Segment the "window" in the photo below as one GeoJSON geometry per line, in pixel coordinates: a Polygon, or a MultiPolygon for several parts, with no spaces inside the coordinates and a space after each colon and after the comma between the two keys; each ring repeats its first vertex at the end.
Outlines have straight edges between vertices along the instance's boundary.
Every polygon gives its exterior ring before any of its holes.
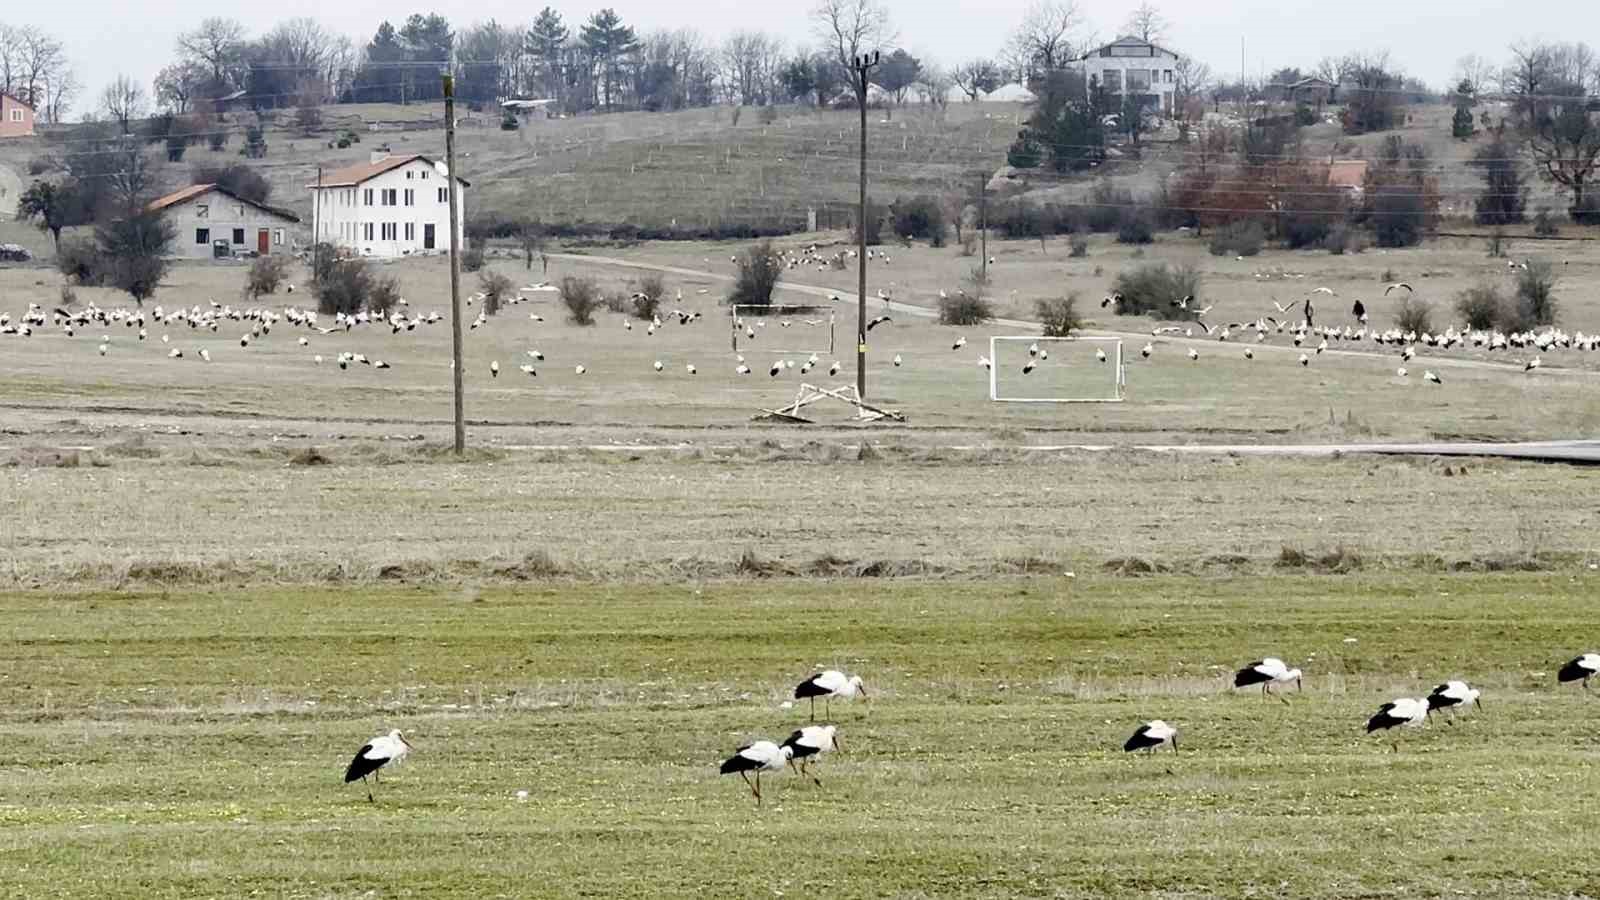
{"type": "Polygon", "coordinates": [[[1127,88],[1130,93],[1147,93],[1151,86],[1151,80],[1152,70],[1142,69],[1127,69],[1127,88]]]}
{"type": "Polygon", "coordinates": [[[409,207],[414,206],[415,200],[414,202],[415,193],[413,189],[406,189],[404,192],[404,205],[409,207]]]}
{"type": "Polygon", "coordinates": [[[210,241],[210,230],[207,228],[197,228],[195,232],[195,243],[198,245],[209,245],[210,241]]]}
{"type": "Polygon", "coordinates": [[[275,229],[273,240],[274,245],[280,246],[285,243],[284,236],[284,230],[280,228],[281,229],[275,229]]]}
{"type": "Polygon", "coordinates": [[[1122,75],[1121,71],[1114,69],[1106,69],[1103,74],[1103,87],[1106,92],[1110,94],[1120,94],[1122,91],[1122,75]]]}
{"type": "Polygon", "coordinates": [[[394,206],[398,205],[398,191],[395,189],[387,189],[383,191],[383,205],[388,206],[394,206]]]}
{"type": "Polygon", "coordinates": [[[443,203],[448,203],[448,188],[442,187],[438,189],[438,202],[443,203]]]}
{"type": "Polygon", "coordinates": [[[406,173],[407,180],[413,180],[414,172],[408,170],[406,173]]]}
{"type": "Polygon", "coordinates": [[[408,222],[404,226],[404,232],[405,240],[410,241],[415,240],[415,227],[414,223],[408,222]]]}
{"type": "Polygon", "coordinates": [[[373,205],[374,197],[374,189],[364,189],[364,205],[369,207],[373,205]]]}
{"type": "Polygon", "coordinates": [[[429,176],[429,172],[426,170],[421,171],[421,180],[427,180],[429,176]]]}
{"type": "Polygon", "coordinates": [[[1163,70],[1163,82],[1169,84],[1174,83],[1174,70],[1170,69],[1163,70]]]}
{"type": "Polygon", "coordinates": [[[374,232],[373,223],[364,223],[363,230],[364,228],[364,239],[368,241],[372,241],[374,232]]]}
{"type": "Polygon", "coordinates": [[[389,222],[387,223],[381,223],[380,231],[381,239],[389,241],[396,240],[398,235],[398,227],[396,223],[389,222]]]}
{"type": "Polygon", "coordinates": [[[236,228],[232,230],[232,243],[236,245],[243,245],[245,241],[245,230],[242,228],[236,228]]]}
{"type": "Polygon", "coordinates": [[[22,109],[13,109],[10,113],[12,122],[22,122],[24,119],[24,115],[22,109]]]}

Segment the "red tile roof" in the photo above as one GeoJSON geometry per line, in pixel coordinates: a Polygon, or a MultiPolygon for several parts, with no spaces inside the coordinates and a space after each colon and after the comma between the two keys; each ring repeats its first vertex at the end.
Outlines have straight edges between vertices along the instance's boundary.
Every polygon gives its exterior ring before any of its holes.
{"type": "MultiPolygon", "coordinates": [[[[409,154],[407,155],[391,156],[376,162],[363,163],[324,173],[319,184],[314,183],[307,186],[312,188],[347,187],[356,186],[366,181],[415,161],[427,162],[430,166],[435,165],[433,160],[422,154],[409,154]]],[[[466,180],[457,178],[463,185],[471,186],[466,180]]]]}

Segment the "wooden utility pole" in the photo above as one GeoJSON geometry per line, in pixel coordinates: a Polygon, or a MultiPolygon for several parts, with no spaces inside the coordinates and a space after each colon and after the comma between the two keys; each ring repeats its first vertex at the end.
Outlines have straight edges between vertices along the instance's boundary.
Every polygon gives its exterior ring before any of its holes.
{"type": "Polygon", "coordinates": [[[981,172],[979,176],[980,184],[980,234],[981,242],[980,279],[981,283],[980,290],[987,288],[987,266],[988,262],[987,245],[986,205],[987,195],[987,178],[981,172]]]}
{"type": "Polygon", "coordinates": [[[858,264],[858,334],[857,389],[860,401],[866,400],[866,341],[867,325],[866,266],[866,219],[868,210],[867,189],[867,119],[869,72],[879,64],[880,55],[876,51],[870,55],[863,55],[853,60],[852,69],[860,108],[859,179],[859,190],[857,224],[858,264]]]}
{"type": "Polygon", "coordinates": [[[445,130],[449,217],[451,311],[454,406],[454,452],[463,456],[465,447],[463,338],[461,320],[460,285],[460,253],[458,195],[458,181],[455,152],[455,104],[453,75],[447,70],[443,75],[443,92],[445,104],[445,130]]]}
{"type": "Polygon", "coordinates": [[[320,207],[323,203],[322,183],[323,179],[323,168],[320,164],[317,168],[317,190],[314,195],[313,216],[313,264],[312,281],[316,280],[322,271],[321,260],[320,207]]]}

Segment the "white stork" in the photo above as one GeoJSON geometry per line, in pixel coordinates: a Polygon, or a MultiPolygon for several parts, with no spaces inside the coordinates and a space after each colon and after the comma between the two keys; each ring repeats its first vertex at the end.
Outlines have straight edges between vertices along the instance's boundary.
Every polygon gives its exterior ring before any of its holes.
{"type": "MultiPolygon", "coordinates": [[[[372,775],[375,782],[378,778],[378,771],[391,762],[398,764],[413,749],[397,728],[386,735],[374,737],[358,751],[348,767],[344,777],[345,783],[351,783],[359,779],[365,783],[368,775],[372,775]]],[[[368,788],[369,802],[373,802],[370,784],[368,788]]]]}
{"type": "MultiPolygon", "coordinates": [[[[1402,726],[1413,728],[1421,727],[1426,720],[1429,707],[1426,699],[1408,698],[1398,698],[1390,702],[1383,704],[1367,723],[1366,730],[1368,734],[1381,730],[1388,730],[1402,726]]],[[[1399,751],[1397,739],[1393,744],[1395,750],[1399,751]]]]}
{"type": "Polygon", "coordinates": [[[1558,682],[1567,683],[1581,680],[1583,688],[1588,689],[1590,680],[1600,673],[1600,654],[1590,652],[1583,654],[1566,663],[1558,672],[1558,682]]]}
{"type": "Polygon", "coordinates": [[[761,803],[760,776],[761,771],[781,771],[793,755],[793,749],[782,747],[768,740],[759,740],[743,746],[720,765],[720,774],[738,773],[751,789],[759,807],[761,803]],[[753,771],[757,774],[752,785],[748,773],[753,771]]]}
{"type": "Polygon", "coordinates": [[[858,694],[864,698],[867,693],[864,688],[863,681],[859,675],[846,676],[843,672],[836,670],[826,670],[803,681],[794,690],[794,699],[809,699],[811,708],[811,721],[815,720],[814,702],[819,696],[825,700],[825,717],[831,716],[830,700],[835,696],[851,700],[858,694]]]}
{"type": "MultiPolygon", "coordinates": [[[[1281,659],[1269,657],[1250,663],[1235,674],[1234,684],[1235,688],[1261,684],[1263,696],[1274,696],[1270,689],[1273,684],[1286,684],[1293,681],[1299,690],[1303,689],[1301,669],[1297,668],[1289,668],[1281,659]]],[[[1279,697],[1283,702],[1288,703],[1285,698],[1279,697]]]]}
{"type": "Polygon", "coordinates": [[[1435,711],[1464,707],[1469,703],[1481,710],[1480,691],[1470,687],[1465,681],[1453,680],[1436,686],[1426,699],[1429,715],[1435,711]]]}
{"type": "Polygon", "coordinates": [[[836,725],[818,726],[812,725],[803,727],[793,732],[780,747],[791,750],[790,768],[799,762],[797,773],[812,780],[820,788],[821,781],[807,770],[812,757],[817,756],[825,752],[843,749],[837,738],[836,725]]]}
{"type": "Polygon", "coordinates": [[[1124,744],[1125,752],[1144,750],[1154,753],[1160,746],[1169,745],[1176,754],[1178,748],[1177,741],[1178,730],[1159,719],[1142,724],[1124,744]]]}

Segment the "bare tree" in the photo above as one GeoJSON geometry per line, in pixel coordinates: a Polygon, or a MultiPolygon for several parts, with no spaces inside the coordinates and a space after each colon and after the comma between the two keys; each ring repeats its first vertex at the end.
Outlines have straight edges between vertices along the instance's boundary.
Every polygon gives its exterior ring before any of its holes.
{"type": "Polygon", "coordinates": [[[0,90],[15,95],[19,93],[16,82],[21,66],[22,47],[20,29],[0,23],[0,90]]]}
{"type": "Polygon", "coordinates": [[[41,107],[48,122],[57,124],[62,123],[67,112],[81,87],[74,71],[69,67],[64,67],[51,80],[47,86],[45,105],[41,107]]]}
{"type": "Polygon", "coordinates": [[[177,41],[177,49],[188,58],[206,66],[217,85],[233,85],[235,72],[243,51],[247,34],[245,26],[237,20],[219,17],[212,17],[203,20],[199,26],[193,30],[180,35],[177,41]]]}
{"type": "Polygon", "coordinates": [[[1526,126],[1532,126],[1544,117],[1545,106],[1540,95],[1546,91],[1553,78],[1553,53],[1550,45],[1525,41],[1511,46],[1512,61],[1502,73],[1501,90],[1513,98],[1513,109],[1526,126]]]}
{"type": "Polygon", "coordinates": [[[1154,43],[1164,38],[1169,24],[1158,8],[1146,0],[1139,5],[1128,17],[1123,27],[1126,34],[1137,37],[1149,43],[1154,43]]]}
{"type": "Polygon", "coordinates": [[[191,102],[198,97],[198,93],[205,81],[210,77],[208,70],[195,62],[177,62],[164,67],[157,75],[153,82],[156,102],[165,110],[176,115],[189,112],[191,102]]]}
{"type": "Polygon", "coordinates": [[[1480,94],[1497,79],[1498,68],[1486,58],[1477,54],[1467,54],[1457,59],[1453,80],[1458,85],[1464,82],[1471,86],[1471,93],[1475,95],[1480,94]]]}
{"type": "Polygon", "coordinates": [[[1556,82],[1567,87],[1550,93],[1568,93],[1573,87],[1591,93],[1600,82],[1600,63],[1593,48],[1582,42],[1555,44],[1551,49],[1550,68],[1551,74],[1556,82]]]}
{"type": "Polygon", "coordinates": [[[956,85],[953,74],[942,66],[930,60],[925,62],[913,87],[922,103],[943,111],[948,105],[950,92],[956,85]]]}
{"type": "Polygon", "coordinates": [[[740,31],[732,33],[724,42],[721,51],[725,83],[734,103],[744,105],[755,105],[761,103],[765,81],[763,70],[771,39],[763,32],[740,31]]]}
{"type": "Polygon", "coordinates": [[[145,91],[139,83],[125,75],[118,75],[101,93],[101,108],[110,119],[118,124],[122,136],[131,134],[131,121],[145,116],[147,109],[145,91]]]}
{"type": "MultiPolygon", "coordinates": [[[[821,0],[813,10],[814,28],[817,35],[829,49],[840,66],[849,69],[856,57],[877,50],[894,41],[897,35],[892,26],[888,11],[881,0],[821,0]]],[[[858,103],[865,101],[864,86],[852,80],[852,87],[857,96],[858,103]]]]}
{"type": "Polygon", "coordinates": [[[1179,127],[1180,139],[1187,144],[1190,128],[1195,120],[1203,115],[1203,99],[1212,88],[1215,81],[1210,68],[1207,64],[1192,57],[1182,56],[1174,65],[1174,115],[1179,127]]]}
{"type": "Polygon", "coordinates": [[[43,108],[55,87],[70,78],[70,68],[61,42],[36,26],[11,27],[0,23],[0,89],[32,104],[37,108],[43,108]]]}
{"type": "Polygon", "coordinates": [[[969,100],[975,102],[983,96],[1001,86],[1003,77],[1000,67],[995,61],[983,57],[963,63],[951,72],[952,82],[965,93],[969,100]]]}
{"type": "Polygon", "coordinates": [[[1087,41],[1082,32],[1086,19],[1075,0],[1040,0],[1032,5],[1010,39],[1007,52],[1011,65],[1025,82],[1057,69],[1080,53],[1087,41]]]}
{"type": "Polygon", "coordinates": [[[1545,95],[1539,99],[1549,111],[1526,130],[1529,151],[1541,176],[1568,189],[1572,195],[1571,218],[1582,224],[1600,223],[1600,206],[1586,193],[1600,166],[1600,114],[1589,111],[1589,100],[1579,85],[1556,82],[1565,96],[1545,95]]]}

